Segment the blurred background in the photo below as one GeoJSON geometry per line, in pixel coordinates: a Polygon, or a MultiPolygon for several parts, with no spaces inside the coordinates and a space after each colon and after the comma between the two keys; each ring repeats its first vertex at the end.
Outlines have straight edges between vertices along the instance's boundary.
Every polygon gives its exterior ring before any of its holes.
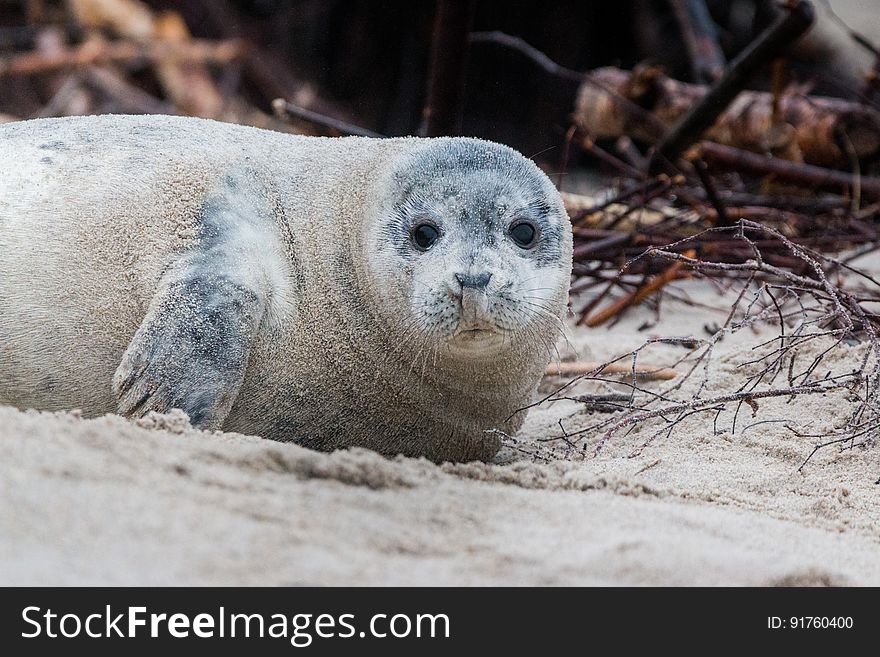
{"type": "MultiPolygon", "coordinates": [[[[610,2],[559,1],[555,2],[351,0],[1,0],[0,5],[0,117],[3,121],[40,117],[103,113],[161,113],[193,115],[308,134],[338,134],[352,130],[334,127],[334,120],[384,135],[460,133],[503,141],[532,155],[563,144],[580,83],[577,74],[606,65],[630,69],[639,64],[657,65],[673,79],[710,84],[722,66],[750,43],[779,13],[778,3],[767,0],[621,0],[610,2]],[[295,114],[273,112],[273,99],[290,101],[295,114]],[[712,35],[708,51],[692,37],[704,33],[712,35]]],[[[874,103],[872,75],[880,42],[880,3],[876,0],[816,0],[819,22],[790,52],[787,82],[805,84],[813,93],[874,103]]],[[[769,69],[750,84],[754,88],[771,88],[769,69]]]]}

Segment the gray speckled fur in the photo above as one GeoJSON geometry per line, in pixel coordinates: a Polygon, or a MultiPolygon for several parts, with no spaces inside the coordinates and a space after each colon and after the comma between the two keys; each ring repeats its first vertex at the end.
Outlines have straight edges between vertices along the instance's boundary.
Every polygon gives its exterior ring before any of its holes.
{"type": "Polygon", "coordinates": [[[51,410],[78,407],[89,415],[120,411],[129,415],[181,406],[199,426],[245,432],[324,449],[361,445],[383,452],[426,456],[435,460],[489,459],[499,445],[491,430],[516,431],[523,416],[507,417],[528,402],[545,366],[563,313],[571,264],[571,234],[557,194],[535,166],[508,148],[471,139],[331,139],[300,137],[186,118],[110,116],[30,121],[0,126],[0,403],[51,410]],[[497,322],[510,324],[505,343],[482,352],[445,348],[455,337],[453,300],[438,286],[461,269],[494,271],[497,322]],[[403,247],[413,213],[428,213],[444,222],[444,243],[422,258],[403,247]],[[503,228],[512,213],[527,214],[541,227],[542,243],[529,254],[503,242],[503,228]],[[541,308],[530,314],[522,290],[538,296],[541,308]],[[526,268],[541,285],[516,280],[526,268]],[[416,328],[408,315],[423,308],[416,328]]]}

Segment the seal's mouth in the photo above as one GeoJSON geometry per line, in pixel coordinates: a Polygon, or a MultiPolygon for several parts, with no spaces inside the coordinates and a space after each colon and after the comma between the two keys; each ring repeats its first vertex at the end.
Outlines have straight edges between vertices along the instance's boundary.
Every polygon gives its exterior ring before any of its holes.
{"type": "Polygon", "coordinates": [[[503,342],[502,332],[496,327],[487,323],[481,323],[476,326],[461,322],[453,334],[449,342],[450,346],[454,349],[470,353],[481,352],[492,350],[503,342]]]}
{"type": "Polygon", "coordinates": [[[455,337],[466,340],[476,340],[485,338],[492,336],[497,335],[498,331],[493,328],[487,328],[464,328],[459,330],[455,333],[455,337]]]}

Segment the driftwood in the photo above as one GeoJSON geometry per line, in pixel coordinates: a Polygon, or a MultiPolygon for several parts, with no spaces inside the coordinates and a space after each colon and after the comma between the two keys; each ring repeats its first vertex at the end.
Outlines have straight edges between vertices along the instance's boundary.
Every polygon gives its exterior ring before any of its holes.
{"type": "MultiPolygon", "coordinates": [[[[790,87],[778,100],[778,121],[774,121],[772,94],[752,91],[742,92],[704,135],[705,139],[753,152],[789,153],[793,145],[803,162],[826,166],[850,166],[851,157],[839,141],[846,137],[859,158],[867,158],[880,153],[880,112],[870,107],[836,98],[807,96],[802,88],[790,87]]],[[[593,138],[617,138],[625,135],[648,142],[656,141],[656,127],[628,110],[628,105],[620,97],[649,110],[666,128],[671,128],[708,92],[708,87],[680,82],[665,76],[657,67],[639,66],[632,72],[611,67],[594,70],[580,89],[573,118],[579,128],[593,138]]]]}

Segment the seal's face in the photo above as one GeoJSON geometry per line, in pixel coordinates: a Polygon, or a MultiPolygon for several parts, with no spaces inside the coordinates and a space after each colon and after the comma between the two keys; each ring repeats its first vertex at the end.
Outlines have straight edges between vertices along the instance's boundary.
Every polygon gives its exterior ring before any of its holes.
{"type": "Polygon", "coordinates": [[[385,279],[382,286],[396,291],[392,303],[400,304],[396,311],[406,322],[405,338],[464,357],[492,356],[504,349],[518,349],[527,343],[549,353],[560,331],[571,267],[571,233],[568,219],[549,180],[530,162],[507,147],[469,139],[436,139],[395,174],[395,199],[382,218],[382,239],[373,243],[372,261],[385,263],[375,274],[385,279]]]}

